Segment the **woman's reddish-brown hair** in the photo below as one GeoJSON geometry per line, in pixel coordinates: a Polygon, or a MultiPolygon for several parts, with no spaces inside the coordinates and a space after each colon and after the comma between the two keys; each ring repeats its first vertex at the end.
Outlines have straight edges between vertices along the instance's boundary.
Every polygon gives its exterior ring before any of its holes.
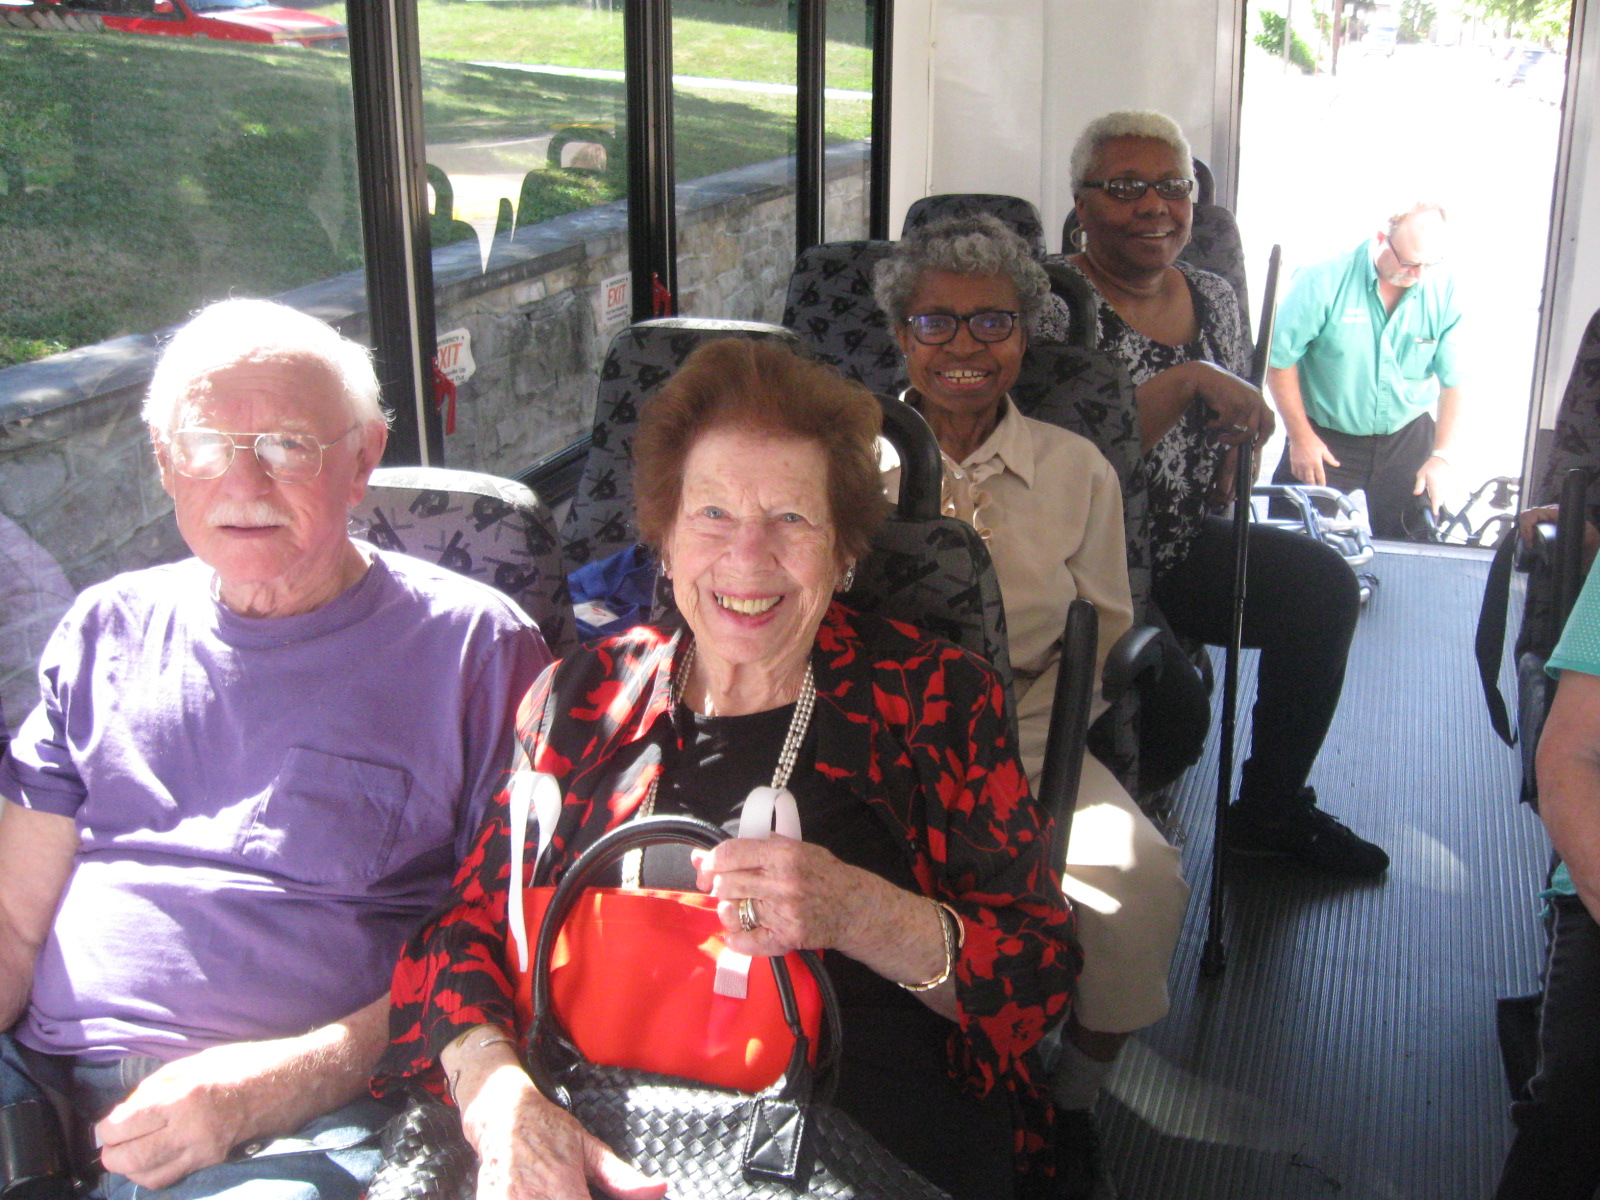
{"type": "Polygon", "coordinates": [[[645,404],[633,446],[636,518],[643,540],[660,551],[678,514],[684,468],[691,446],[708,431],[722,428],[809,441],[821,446],[828,466],[827,490],[840,565],[857,562],[867,551],[873,533],[889,511],[880,476],[877,441],[883,419],[879,404],[865,388],[849,381],[832,368],[801,356],[782,342],[732,336],[705,343],[693,351],[676,374],[645,404]]]}

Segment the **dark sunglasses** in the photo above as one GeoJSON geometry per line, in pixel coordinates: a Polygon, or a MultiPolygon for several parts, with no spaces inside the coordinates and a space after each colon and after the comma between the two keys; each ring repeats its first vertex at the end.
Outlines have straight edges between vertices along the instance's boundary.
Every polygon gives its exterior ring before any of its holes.
{"type": "Polygon", "coordinates": [[[1120,178],[1084,183],[1082,187],[1102,190],[1114,198],[1126,202],[1138,200],[1149,190],[1153,189],[1159,198],[1169,201],[1176,201],[1188,198],[1193,190],[1195,181],[1189,178],[1173,178],[1151,181],[1128,178],[1120,178]]]}
{"type": "Polygon", "coordinates": [[[953,340],[964,323],[972,337],[979,342],[992,344],[1005,341],[1016,328],[1019,313],[1000,310],[985,310],[962,316],[935,313],[915,315],[908,318],[907,323],[915,340],[924,345],[943,345],[953,340]]]}

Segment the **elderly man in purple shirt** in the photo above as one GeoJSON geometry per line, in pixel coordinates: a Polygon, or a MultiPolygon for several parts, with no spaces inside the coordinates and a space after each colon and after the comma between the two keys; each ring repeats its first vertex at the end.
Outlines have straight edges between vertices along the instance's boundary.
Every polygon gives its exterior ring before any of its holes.
{"type": "Polygon", "coordinates": [[[161,476],[194,559],[121,575],[85,591],[62,620],[40,663],[41,698],[0,767],[0,1028],[0,1105],[51,1100],[99,1152],[98,1194],[120,1200],[146,1188],[182,1200],[248,1189],[251,1195],[355,1200],[376,1168],[376,1133],[386,1114],[364,1087],[387,1036],[388,982],[398,945],[442,896],[508,760],[515,705],[550,656],[530,620],[500,593],[427,564],[350,540],[346,521],[385,445],[387,428],[368,354],[314,319],[266,301],[227,301],[208,308],[176,335],[157,367],[145,410],[161,476]]]}

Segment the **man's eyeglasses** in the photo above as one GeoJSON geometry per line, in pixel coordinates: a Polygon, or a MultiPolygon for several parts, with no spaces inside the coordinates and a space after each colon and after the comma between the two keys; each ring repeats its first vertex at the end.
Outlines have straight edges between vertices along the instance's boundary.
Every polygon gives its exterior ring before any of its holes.
{"type": "Polygon", "coordinates": [[[932,346],[946,344],[953,340],[963,323],[973,338],[979,342],[991,344],[1005,341],[1015,331],[1019,312],[996,310],[984,310],[963,316],[935,313],[914,315],[907,319],[912,335],[919,343],[932,346]]]}
{"type": "Polygon", "coordinates": [[[187,477],[200,480],[220,479],[231,467],[237,448],[251,449],[268,476],[280,482],[304,482],[316,478],[322,469],[324,452],[359,427],[359,422],[325,444],[309,434],[288,432],[230,433],[200,428],[180,429],[170,435],[171,461],[175,470],[187,477]]]}
{"type": "Polygon", "coordinates": [[[1437,267],[1444,261],[1443,256],[1429,261],[1408,261],[1399,254],[1392,239],[1385,243],[1400,269],[1410,271],[1418,271],[1437,267]]]}
{"type": "Polygon", "coordinates": [[[1188,178],[1173,178],[1150,181],[1131,178],[1118,178],[1094,182],[1085,182],[1082,187],[1102,190],[1117,200],[1128,202],[1138,200],[1149,190],[1153,189],[1160,198],[1169,201],[1178,201],[1189,197],[1194,187],[1195,180],[1188,178]]]}

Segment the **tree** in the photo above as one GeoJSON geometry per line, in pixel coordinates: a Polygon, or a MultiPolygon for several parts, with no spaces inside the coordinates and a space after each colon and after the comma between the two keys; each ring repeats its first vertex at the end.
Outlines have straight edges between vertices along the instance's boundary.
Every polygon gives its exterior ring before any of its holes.
{"type": "Polygon", "coordinates": [[[1479,19],[1495,27],[1505,36],[1546,43],[1566,40],[1571,20],[1571,0],[1456,0],[1455,7],[1459,13],[1479,19]]]}

